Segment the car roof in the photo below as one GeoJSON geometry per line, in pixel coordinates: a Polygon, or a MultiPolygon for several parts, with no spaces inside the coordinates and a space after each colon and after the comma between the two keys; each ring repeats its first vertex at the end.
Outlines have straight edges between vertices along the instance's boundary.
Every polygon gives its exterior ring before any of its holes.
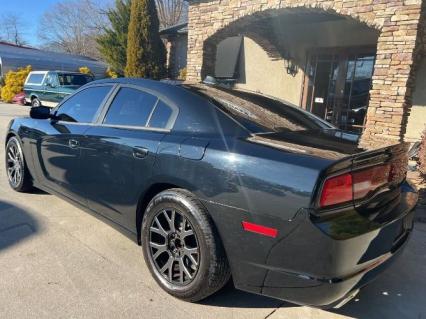
{"type": "Polygon", "coordinates": [[[180,86],[170,82],[165,82],[147,79],[139,78],[118,78],[114,79],[108,78],[110,79],[104,79],[93,81],[83,86],[86,87],[102,84],[123,84],[132,85],[145,89],[153,91],[160,97],[166,100],[170,101],[178,106],[185,104],[185,108],[189,107],[190,109],[192,105],[197,105],[210,104],[208,99],[199,96],[180,86]]]}
{"type": "Polygon", "coordinates": [[[90,85],[97,84],[109,83],[126,84],[134,85],[152,89],[163,89],[175,87],[178,85],[173,84],[170,81],[166,82],[148,79],[142,78],[104,78],[106,79],[102,79],[91,82],[90,85]]]}

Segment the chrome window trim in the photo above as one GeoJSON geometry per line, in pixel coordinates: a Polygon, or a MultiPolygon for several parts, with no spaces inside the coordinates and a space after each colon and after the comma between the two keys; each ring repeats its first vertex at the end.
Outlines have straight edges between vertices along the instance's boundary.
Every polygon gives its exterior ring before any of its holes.
{"type": "Polygon", "coordinates": [[[152,109],[149,115],[145,124],[145,127],[148,127],[148,125],[151,120],[152,116],[154,113],[160,101],[160,100],[156,95],[157,99],[157,100],[152,109]]]}
{"type": "Polygon", "coordinates": [[[171,131],[170,129],[149,127],[141,126],[120,125],[109,124],[102,123],[100,124],[96,124],[92,126],[103,127],[120,129],[133,130],[137,130],[146,131],[159,132],[163,132],[167,133],[171,131]]]}
{"type": "Polygon", "coordinates": [[[55,122],[59,124],[74,125],[80,125],[89,126],[93,126],[94,123],[84,122],[71,122],[60,120],[59,120],[55,122]]]}
{"type": "Polygon", "coordinates": [[[134,126],[116,125],[110,124],[97,123],[81,122],[73,122],[61,121],[57,121],[55,122],[59,124],[74,125],[80,125],[94,127],[98,127],[113,128],[117,129],[134,130],[146,131],[155,132],[169,133],[171,130],[167,129],[157,128],[146,127],[134,126]]]}

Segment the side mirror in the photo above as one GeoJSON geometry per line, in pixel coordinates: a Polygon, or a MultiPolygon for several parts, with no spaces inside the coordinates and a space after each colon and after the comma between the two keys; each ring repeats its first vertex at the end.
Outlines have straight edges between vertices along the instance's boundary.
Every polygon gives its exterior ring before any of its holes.
{"type": "Polygon", "coordinates": [[[34,119],[47,119],[51,118],[51,109],[48,107],[42,106],[38,106],[40,107],[32,107],[30,110],[30,117],[34,119]]]}
{"type": "Polygon", "coordinates": [[[54,88],[56,88],[56,85],[52,83],[48,82],[46,85],[49,87],[54,88]]]}

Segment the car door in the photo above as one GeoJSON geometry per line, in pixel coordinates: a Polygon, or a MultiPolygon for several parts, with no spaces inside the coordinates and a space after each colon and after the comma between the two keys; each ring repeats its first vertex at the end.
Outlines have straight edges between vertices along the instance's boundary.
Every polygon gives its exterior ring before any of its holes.
{"type": "Polygon", "coordinates": [[[65,101],[54,110],[55,119],[41,120],[36,124],[37,132],[33,157],[37,159],[35,161],[38,178],[42,184],[55,191],[59,192],[80,202],[85,202],[85,197],[81,195],[81,145],[84,138],[84,134],[93,123],[99,115],[102,106],[113,86],[111,85],[100,85],[87,88],[80,91],[65,101]]]}
{"type": "Polygon", "coordinates": [[[58,90],[55,101],[57,103],[61,102],[61,101],[80,87],[87,83],[89,81],[83,81],[80,79],[86,79],[85,75],[81,74],[69,73],[58,73],[56,74],[58,85],[58,90]]]}
{"type": "Polygon", "coordinates": [[[43,91],[40,97],[40,101],[41,100],[43,105],[50,107],[56,106],[55,102],[57,98],[58,92],[58,86],[59,84],[57,80],[57,76],[55,72],[50,72],[46,75],[43,86],[43,91]]]}
{"type": "Polygon", "coordinates": [[[85,133],[86,137],[83,149],[82,174],[84,178],[84,186],[89,208],[100,213],[127,228],[133,231],[135,224],[135,214],[139,196],[148,183],[156,157],[159,144],[163,137],[168,133],[177,113],[177,108],[169,106],[162,101],[153,93],[142,90],[137,87],[121,86],[110,100],[109,107],[105,109],[104,114],[98,124],[92,127],[85,133]]]}

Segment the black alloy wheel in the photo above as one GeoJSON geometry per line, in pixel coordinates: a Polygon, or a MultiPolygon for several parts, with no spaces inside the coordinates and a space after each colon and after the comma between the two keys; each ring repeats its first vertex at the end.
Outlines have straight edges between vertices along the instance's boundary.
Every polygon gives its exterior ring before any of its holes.
{"type": "Polygon", "coordinates": [[[177,210],[171,208],[165,209],[158,212],[152,222],[150,228],[150,240],[149,242],[151,257],[155,264],[157,271],[159,271],[169,283],[179,285],[185,285],[192,281],[197,273],[200,259],[198,240],[191,224],[185,216],[177,210]]]}
{"type": "Polygon", "coordinates": [[[6,148],[5,160],[6,164],[6,171],[9,183],[11,187],[15,190],[20,192],[24,192],[30,190],[32,186],[32,180],[27,168],[25,164],[25,161],[20,142],[16,137],[11,137],[8,141],[6,148]]]}
{"type": "Polygon", "coordinates": [[[206,209],[196,197],[187,190],[179,189],[169,189],[156,195],[147,206],[144,215],[141,228],[141,240],[144,257],[148,267],[155,280],[166,292],[180,299],[193,302],[202,300],[222,288],[228,281],[230,277],[230,270],[223,246],[212,220],[206,209]]]}

